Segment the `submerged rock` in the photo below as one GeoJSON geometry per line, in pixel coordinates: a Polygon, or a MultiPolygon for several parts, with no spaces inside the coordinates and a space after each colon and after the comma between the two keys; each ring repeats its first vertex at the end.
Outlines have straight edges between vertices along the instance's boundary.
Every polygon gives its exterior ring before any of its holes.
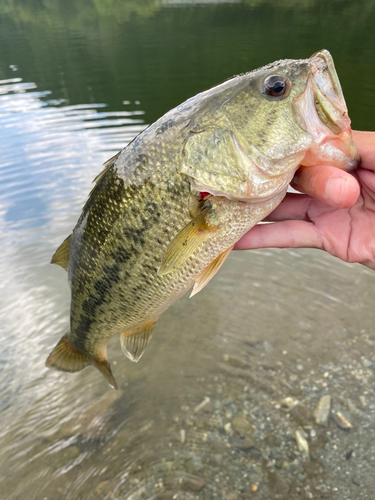
{"type": "Polygon", "coordinates": [[[314,415],[316,423],[319,425],[324,426],[328,426],[329,417],[331,406],[331,397],[330,395],[326,395],[322,397],[321,397],[314,411],[314,415]]]}
{"type": "Polygon", "coordinates": [[[244,415],[241,415],[237,417],[232,421],[232,426],[235,431],[240,435],[246,437],[246,436],[250,436],[254,431],[254,427],[252,426],[244,415]]]}

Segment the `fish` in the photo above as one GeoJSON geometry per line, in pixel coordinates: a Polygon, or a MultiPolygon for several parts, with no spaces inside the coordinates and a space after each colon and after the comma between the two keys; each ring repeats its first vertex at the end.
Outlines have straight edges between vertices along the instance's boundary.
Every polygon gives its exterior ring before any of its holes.
{"type": "Polygon", "coordinates": [[[74,229],[55,252],[51,262],[67,270],[71,294],[70,330],[62,337],[47,359],[46,366],[68,372],[76,372],[91,365],[97,368],[112,387],[118,388],[107,357],[107,342],[118,333],[123,352],[132,361],[138,362],[150,341],[156,323],[161,314],[191,288],[193,297],[207,284],[223,265],[236,242],[280,204],[299,165],[330,165],[350,172],[358,165],[359,157],[351,136],[350,119],[340,83],[331,54],[324,48],[306,59],[278,61],[228,80],[189,99],[168,112],[142,132],[121,151],[105,163],[103,171],[94,179],[95,183],[74,229]]]}

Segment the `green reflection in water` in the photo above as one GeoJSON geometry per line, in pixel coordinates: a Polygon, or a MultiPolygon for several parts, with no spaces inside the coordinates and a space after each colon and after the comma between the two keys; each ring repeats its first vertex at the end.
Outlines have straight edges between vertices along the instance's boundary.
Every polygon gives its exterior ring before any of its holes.
{"type": "Polygon", "coordinates": [[[355,128],[373,128],[373,94],[375,31],[372,26],[375,15],[375,2],[371,0],[365,2],[312,0],[272,2],[268,0],[248,0],[242,3],[186,5],[176,9],[177,3],[152,0],[51,0],[42,2],[38,0],[3,0],[0,6],[1,31],[0,36],[0,79],[14,76],[8,65],[17,64],[21,71],[24,79],[35,81],[38,87],[53,90],[53,97],[67,99],[69,103],[106,102],[111,110],[121,109],[124,101],[141,101],[146,113],[146,122],[153,121],[166,111],[192,95],[238,73],[247,71],[277,59],[306,57],[322,47],[329,49],[334,56],[355,128]]]}

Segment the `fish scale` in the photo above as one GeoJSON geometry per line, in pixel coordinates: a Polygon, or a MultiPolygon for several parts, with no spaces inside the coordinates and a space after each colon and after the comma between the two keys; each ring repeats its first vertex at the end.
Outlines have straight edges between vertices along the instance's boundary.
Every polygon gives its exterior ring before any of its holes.
{"type": "Polygon", "coordinates": [[[252,227],[275,209],[285,196],[288,185],[300,163],[309,154],[309,161],[315,157],[324,160],[324,151],[339,161],[340,168],[352,167],[356,162],[347,115],[339,123],[335,122],[338,107],[346,108],[329,51],[322,51],[308,59],[296,61],[285,60],[234,78],[187,101],[169,112],[139,135],[121,152],[106,163],[72,233],[57,250],[51,261],[67,269],[72,294],[70,331],[61,339],[47,360],[47,366],[66,371],[77,371],[91,364],[100,370],[112,386],[116,386],[106,355],[106,346],[109,339],[120,332],[123,352],[134,361],[138,361],[150,340],[155,323],[162,312],[194,285],[192,296],[203,288],[222,265],[236,242],[252,227]],[[283,95],[268,93],[267,81],[275,76],[283,95]],[[339,153],[330,151],[338,137],[338,128],[348,155],[342,145],[339,153]],[[330,105],[327,95],[335,95],[335,105],[330,105]],[[317,89],[316,77],[324,88],[317,89]],[[314,91],[319,97],[318,105],[313,97],[314,91]]]}

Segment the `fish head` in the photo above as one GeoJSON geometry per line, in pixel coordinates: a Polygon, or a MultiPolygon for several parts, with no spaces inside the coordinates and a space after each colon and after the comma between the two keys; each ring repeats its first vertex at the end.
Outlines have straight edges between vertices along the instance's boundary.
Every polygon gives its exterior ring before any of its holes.
{"type": "Polygon", "coordinates": [[[255,202],[269,199],[286,190],[298,167],[304,165],[326,164],[347,170],[354,169],[360,159],[351,137],[350,120],[340,84],[330,53],[323,49],[306,60],[282,60],[233,79],[207,92],[207,101],[202,111],[194,117],[185,146],[182,173],[189,176],[193,190],[206,192],[238,200],[255,202]]]}

